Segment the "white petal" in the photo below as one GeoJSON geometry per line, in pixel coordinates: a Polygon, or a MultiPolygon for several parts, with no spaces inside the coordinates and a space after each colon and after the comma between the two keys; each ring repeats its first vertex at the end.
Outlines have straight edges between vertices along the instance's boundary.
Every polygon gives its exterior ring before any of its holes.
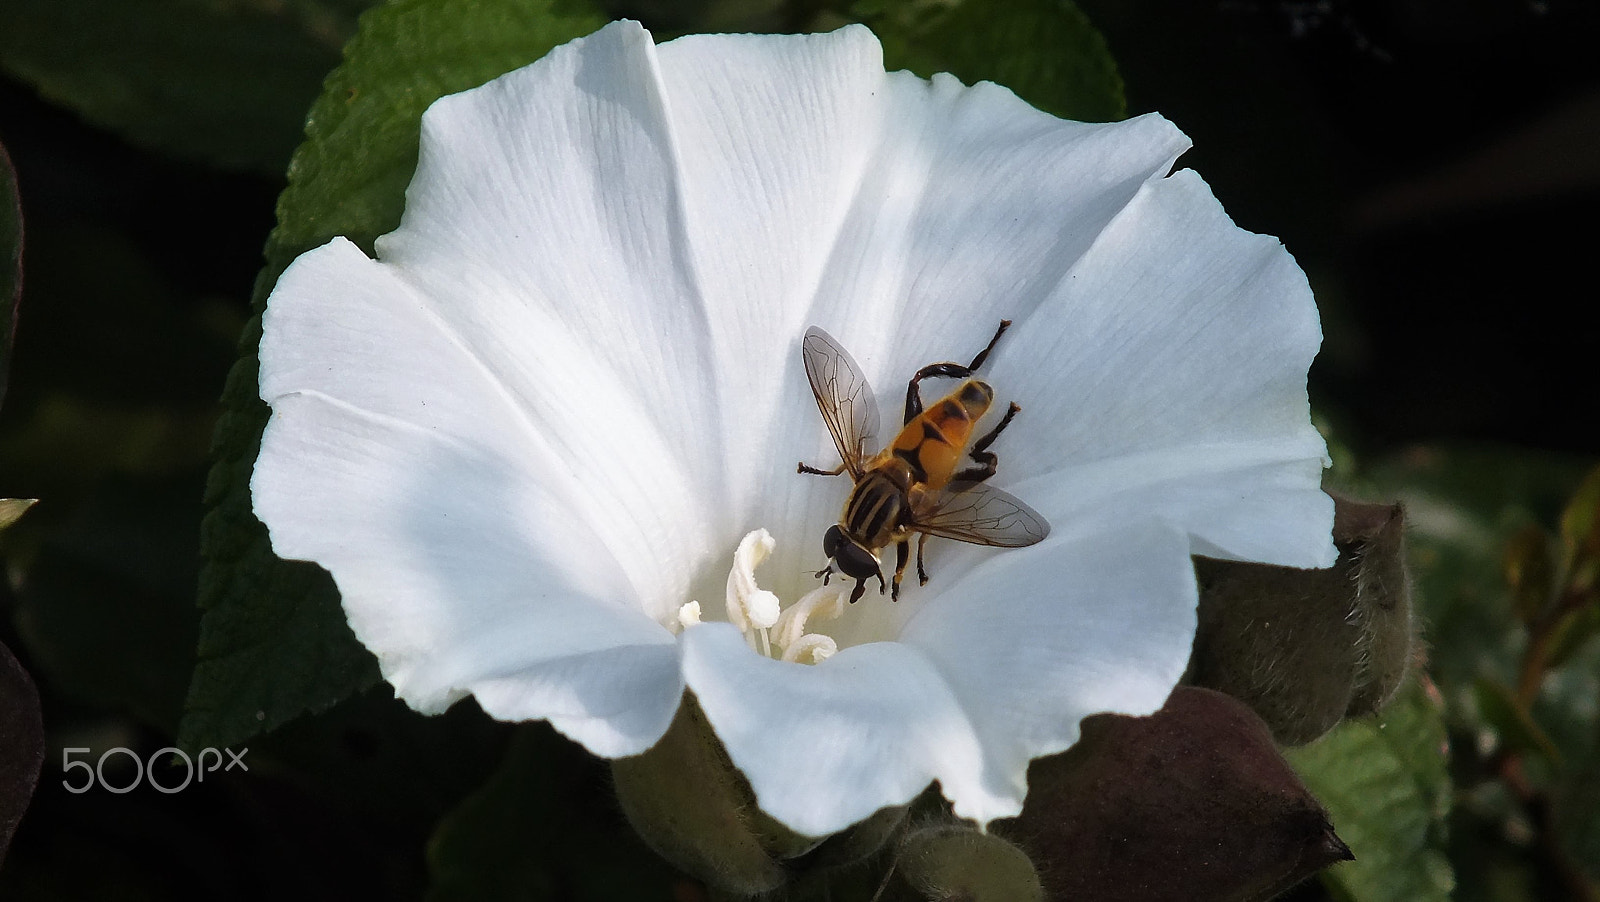
{"type": "Polygon", "coordinates": [[[770,509],[772,430],[790,427],[790,413],[810,395],[788,396],[799,367],[794,339],[805,329],[820,284],[879,143],[884,115],[886,77],[877,40],[864,26],[853,26],[829,34],[797,36],[727,35],[685,37],[660,46],[660,68],[680,170],[688,256],[708,313],[706,322],[720,365],[719,398],[725,423],[735,425],[726,469],[717,490],[733,510],[770,509]]]}
{"type": "MultiPolygon", "coordinates": [[[[1007,90],[987,83],[967,88],[947,76],[927,82],[896,72],[882,86],[884,120],[849,214],[834,241],[831,257],[807,319],[827,329],[850,349],[878,394],[887,442],[900,418],[906,381],[921,365],[942,360],[966,361],[981,349],[1002,317],[1019,318],[1043,302],[1061,276],[1147,181],[1161,177],[1189,142],[1158,115],[1103,126],[1058,120],[1029,107],[1007,90]]],[[[836,460],[799,366],[797,329],[782,352],[786,368],[778,417],[767,430],[774,444],[760,457],[803,460],[826,467],[836,460]]],[[[821,526],[835,519],[849,486],[817,487],[815,477],[797,481],[786,468],[772,467],[760,494],[784,513],[763,520],[784,538],[792,528],[819,535],[821,526]]],[[[816,564],[814,537],[804,545],[784,541],[774,556],[774,570],[797,573],[816,564]]],[[[930,398],[950,384],[929,382],[930,398]]]]}
{"type": "Polygon", "coordinates": [[[1183,524],[1196,539],[1198,552],[1292,566],[1321,567],[1332,564],[1331,502],[1318,488],[1326,447],[1310,423],[1305,374],[1322,336],[1306,278],[1276,239],[1244,232],[1233,225],[1199,177],[1187,170],[1147,184],[1056,287],[1048,301],[1010,331],[989,375],[1002,400],[1016,400],[1024,409],[1001,442],[1001,480],[1055,521],[1102,523],[1157,514],[1183,524]]]}
{"type": "Polygon", "coordinates": [[[1186,666],[1194,629],[1195,587],[1183,531],[1156,523],[1067,541],[1053,537],[1038,547],[994,555],[965,574],[948,574],[902,631],[898,641],[852,646],[814,667],[776,663],[754,655],[732,629],[697,629],[685,635],[684,673],[734,762],[750,779],[762,808],[801,833],[821,835],[840,829],[883,806],[908,801],[935,778],[960,815],[984,822],[1017,814],[1025,797],[1027,762],[1075,743],[1083,716],[1108,711],[1140,716],[1159,709],[1186,666]]]}
{"type": "Polygon", "coordinates": [[[420,157],[401,227],[377,242],[378,256],[397,278],[413,286],[436,319],[493,379],[553,452],[528,464],[594,500],[588,515],[604,533],[625,532],[661,590],[648,592],[652,613],[666,620],[690,593],[688,581],[726,552],[726,536],[742,534],[717,496],[727,436],[737,425],[724,423],[706,309],[686,250],[678,170],[650,37],[635,23],[621,22],[553,51],[543,59],[480,88],[438,100],[423,117],[420,157]]]}
{"type": "Polygon", "coordinates": [[[1162,177],[1190,142],[1161,116],[1149,115],[1118,123],[1096,124],[1060,120],[1030,107],[1006,89],[986,82],[968,88],[946,74],[927,82],[905,72],[889,76],[880,144],[840,236],[812,312],[813,320],[859,351],[856,358],[885,401],[886,413],[897,413],[909,373],[928,362],[971,358],[1002,318],[1019,319],[1041,304],[1060,278],[1148,181],[1162,177]]]}
{"type": "Polygon", "coordinates": [[[544,718],[599,754],[619,755],[640,752],[660,737],[675,710],[682,685],[670,632],[625,602],[632,592],[604,543],[557,499],[529,480],[521,464],[403,419],[364,411],[324,395],[307,392],[278,397],[252,483],[257,514],[268,524],[274,548],[283,557],[318,561],[334,575],[355,635],[378,655],[383,672],[401,697],[421,711],[436,713],[469,692],[476,695],[488,714],[505,719],[544,718]]]}
{"type": "Polygon", "coordinates": [[[408,702],[435,711],[469,691],[498,718],[545,718],[603,756],[639,752],[663,732],[687,681],[767,811],[801,832],[825,835],[939,781],[961,814],[985,821],[1018,811],[1028,758],[1070,745],[1086,713],[1154,711],[1182,670],[1194,626],[1191,551],[1301,565],[1331,562],[1331,503],[1316,490],[1324,450],[1307,420],[1303,377],[1320,337],[1305,280],[1276,242],[1235,230],[1195,176],[1163,177],[1188,141],[1159,116],[1103,126],[1059,121],[1029,108],[1003,88],[883,74],[876,39],[859,27],[817,37],[692,37],[655,49],[639,26],[619,22],[475,91],[440,101],[424,117],[421,156],[401,229],[379,241],[379,264],[340,240],[301,259],[279,280],[264,323],[262,396],[274,406],[252,490],[280,555],[317,560],[335,574],[354,628],[408,702]],[[1026,410],[1000,443],[1000,477],[1057,528],[1044,545],[1000,552],[938,540],[929,547],[935,582],[895,606],[871,596],[827,626],[833,638],[903,638],[848,647],[813,667],[758,657],[729,624],[688,625],[684,602],[720,593],[737,537],[765,525],[779,540],[761,583],[788,599],[813,586],[817,536],[836,516],[850,483],[795,475],[795,459],[831,466],[834,456],[800,369],[798,335],[815,322],[845,341],[877,388],[886,423],[897,422],[904,379],[926,362],[969,359],[1003,316],[1017,320],[986,377],[1026,410]]]}
{"type": "MultiPolygon", "coordinates": [[[[278,281],[263,321],[261,394],[269,402],[298,391],[317,392],[363,411],[398,419],[506,461],[543,492],[550,493],[610,556],[611,564],[628,578],[628,591],[612,598],[637,605],[659,621],[668,621],[687,595],[694,568],[711,554],[708,501],[689,469],[676,466],[675,430],[654,427],[645,402],[623,376],[569,343],[541,341],[542,332],[523,322],[527,309],[508,302],[495,309],[484,294],[419,288],[394,266],[372,261],[340,238],[298,259],[278,281]]],[[[695,395],[692,364],[683,364],[683,380],[671,382],[683,395],[695,395]]],[[[555,558],[548,563],[557,568],[577,567],[580,561],[555,558]]]]}
{"type": "Polygon", "coordinates": [[[1179,528],[1148,521],[1144,524],[1071,538],[1054,535],[1038,546],[991,555],[966,573],[951,573],[905,626],[899,638],[931,661],[958,699],[983,747],[983,791],[966,798],[946,787],[958,814],[984,821],[1016,814],[1022,804],[1028,760],[1063,750],[1078,740],[1080,719],[1100,711],[1142,716],[1160,708],[1187,664],[1194,632],[1196,590],[1185,537],[1179,528]]]}
{"type": "Polygon", "coordinates": [[[887,805],[908,801],[936,778],[950,795],[981,796],[983,752],[959,703],[939,673],[917,651],[896,642],[849,647],[817,665],[779,662],[753,653],[736,630],[726,624],[706,624],[685,632],[682,638],[685,677],[734,762],[749,779],[761,808],[800,834],[828,836],[887,805]]]}

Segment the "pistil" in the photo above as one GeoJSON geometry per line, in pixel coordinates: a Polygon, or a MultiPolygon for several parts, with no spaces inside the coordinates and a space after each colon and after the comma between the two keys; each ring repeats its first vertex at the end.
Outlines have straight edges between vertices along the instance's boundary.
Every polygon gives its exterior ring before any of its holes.
{"type": "MultiPolygon", "coordinates": [[[[770,554],[776,542],[764,528],[751,531],[739,542],[727,581],[725,601],[727,620],[742,632],[750,648],[760,654],[793,663],[818,664],[838,651],[837,641],[829,636],[805,631],[809,621],[838,619],[846,608],[845,595],[838,587],[823,586],[813,590],[785,609],[777,595],[758,586],[754,571],[770,554]]],[[[680,607],[674,622],[668,626],[678,632],[701,622],[701,607],[698,601],[692,601],[680,607]]]]}

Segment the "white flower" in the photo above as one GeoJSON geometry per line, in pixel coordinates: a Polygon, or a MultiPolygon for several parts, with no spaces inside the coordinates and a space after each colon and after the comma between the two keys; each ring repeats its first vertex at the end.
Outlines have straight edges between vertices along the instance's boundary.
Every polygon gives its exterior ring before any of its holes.
{"type": "Polygon", "coordinates": [[[378,241],[376,262],[342,238],[304,255],[281,276],[265,313],[260,392],[274,409],[253,479],[255,506],[280,556],[317,561],[334,575],[353,629],[410,706],[436,713],[468,694],[497,719],[543,719],[603,757],[640,753],[662,736],[687,685],[768,812],[802,834],[826,835],[938,781],[959,814],[985,822],[1020,810],[1029,759],[1069,747],[1088,713],[1155,711],[1184,670],[1194,628],[1193,553],[1301,567],[1330,566],[1332,504],[1318,489],[1325,447],[1309,422],[1304,378],[1321,336],[1307,281],[1277,240],[1236,229],[1194,172],[1167,173],[1188,140],[1158,115],[1105,125],[1061,121],[1032,109],[1002,87],[884,72],[877,40],[861,26],[813,36],[693,36],[656,47],[639,25],[622,22],[555,50],[541,61],[429,108],[402,226],[378,241]],[[802,372],[800,336],[816,323],[849,348],[877,392],[885,423],[896,423],[905,381],[921,364],[971,358],[1004,316],[1015,321],[984,370],[998,401],[1023,410],[997,443],[999,485],[1033,505],[1053,527],[1043,544],[1003,550],[930,540],[926,587],[909,578],[897,604],[874,590],[853,607],[817,590],[821,533],[837,520],[850,480],[795,474],[796,460],[831,466],[837,459],[802,372]],[[762,622],[731,626],[723,604],[749,596],[762,622]]]}

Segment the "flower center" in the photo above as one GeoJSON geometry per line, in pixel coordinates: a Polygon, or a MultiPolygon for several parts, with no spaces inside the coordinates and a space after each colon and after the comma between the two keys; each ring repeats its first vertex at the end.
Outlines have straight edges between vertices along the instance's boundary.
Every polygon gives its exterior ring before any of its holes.
{"type": "MultiPolygon", "coordinates": [[[[727,581],[726,600],[727,619],[744,634],[747,644],[759,654],[790,662],[816,664],[838,652],[837,642],[828,635],[805,632],[808,621],[837,619],[846,610],[846,595],[839,587],[824,585],[807,593],[785,610],[775,593],[759,588],[753,572],[770,554],[776,542],[764,527],[749,533],[739,543],[727,581]]],[[[674,632],[701,622],[701,605],[697,600],[679,607],[674,632]]]]}

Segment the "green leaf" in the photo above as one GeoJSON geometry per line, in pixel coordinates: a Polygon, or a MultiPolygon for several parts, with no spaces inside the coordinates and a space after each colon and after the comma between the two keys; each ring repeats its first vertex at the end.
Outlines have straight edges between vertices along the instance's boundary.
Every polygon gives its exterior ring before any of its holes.
{"type": "Polygon", "coordinates": [[[1451,800],[1445,732],[1439,702],[1429,698],[1420,684],[1412,682],[1377,718],[1348,721],[1316,743],[1287,752],[1287,756],[1319,800],[1327,807],[1336,830],[1355,855],[1355,861],[1333,867],[1322,877],[1336,895],[1361,902],[1423,902],[1448,899],[1455,884],[1451,866],[1444,853],[1444,826],[1451,800]]]}
{"type": "Polygon", "coordinates": [[[1103,37],[1071,0],[969,0],[958,4],[934,3],[862,2],[852,11],[877,33],[883,45],[886,65],[891,70],[906,68],[924,77],[944,70],[968,84],[986,79],[1008,87],[1033,106],[1058,116],[1085,121],[1117,121],[1126,115],[1123,83],[1103,37]]]}
{"type": "Polygon", "coordinates": [[[590,902],[667,900],[687,897],[673,889],[692,886],[646,848],[617,812],[603,765],[543,724],[521,725],[498,772],[442,821],[430,842],[427,856],[433,879],[428,902],[459,900],[568,900],[590,902]]]}
{"type": "Polygon", "coordinates": [[[47,98],[140,145],[225,166],[279,172],[300,138],[306,112],[325,75],[338,63],[340,45],[353,31],[357,4],[304,1],[270,3],[232,0],[9,0],[0,7],[0,65],[47,98]]]}
{"type": "Polygon", "coordinates": [[[373,239],[397,226],[417,156],[420,114],[437,97],[471,88],[541,57],[553,47],[601,27],[605,20],[585,5],[565,0],[486,0],[468,5],[442,0],[398,0],[365,15],[340,67],[330,76],[307,121],[307,137],[291,162],[288,187],[278,201],[278,224],[267,243],[267,264],[256,285],[253,319],[241,340],[242,353],[225,386],[202,530],[201,625],[199,657],[179,738],[186,747],[227,746],[307,712],[324,709],[379,679],[376,663],[348,630],[331,578],[314,565],[281,561],[272,554],[266,531],[252,513],[248,483],[269,411],[257,397],[259,316],[274,282],[296,255],[343,234],[370,252],[373,239]]]}
{"type": "Polygon", "coordinates": [[[4,146],[0,144],[0,400],[3,400],[9,373],[17,310],[21,298],[23,234],[21,205],[14,170],[4,146]]]}

